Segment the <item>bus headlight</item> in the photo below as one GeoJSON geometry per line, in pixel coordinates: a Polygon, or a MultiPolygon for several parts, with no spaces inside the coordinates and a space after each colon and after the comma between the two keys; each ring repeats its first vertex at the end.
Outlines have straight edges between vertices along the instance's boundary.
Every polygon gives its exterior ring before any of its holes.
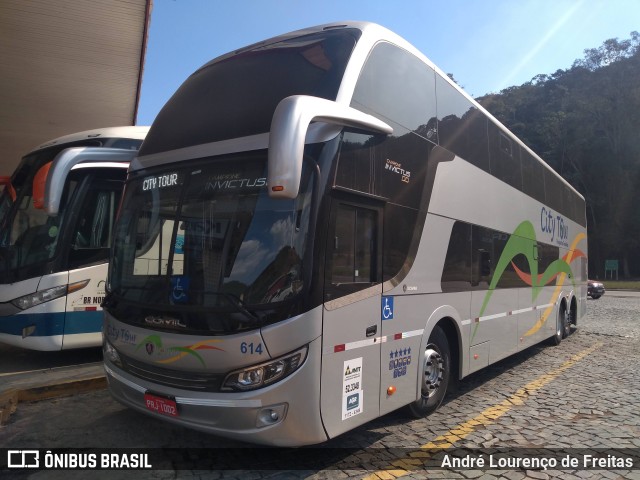
{"type": "Polygon", "coordinates": [[[226,391],[244,391],[257,389],[271,384],[287,377],[299,368],[304,362],[307,355],[308,347],[306,346],[296,351],[268,362],[232,372],[228,374],[223,383],[221,390],[226,391]]]}
{"type": "Polygon", "coordinates": [[[25,310],[46,302],[51,301],[84,288],[89,282],[89,280],[84,280],[67,285],[61,285],[26,295],[16,298],[11,301],[12,304],[21,310],[25,310]]]}
{"type": "Polygon", "coordinates": [[[21,310],[25,310],[46,302],[65,296],[67,293],[67,285],[62,285],[19,297],[11,301],[11,303],[21,310]]]}

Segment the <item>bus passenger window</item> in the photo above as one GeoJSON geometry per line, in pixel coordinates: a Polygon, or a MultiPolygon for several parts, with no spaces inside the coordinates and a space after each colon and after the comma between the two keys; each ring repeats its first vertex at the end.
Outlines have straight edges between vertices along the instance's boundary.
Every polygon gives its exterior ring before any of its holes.
{"type": "Polygon", "coordinates": [[[491,256],[489,251],[480,250],[480,276],[483,277],[491,275],[491,256]]]}
{"type": "Polygon", "coordinates": [[[69,253],[69,260],[70,268],[76,268],[108,260],[110,246],[113,233],[113,224],[122,186],[122,182],[110,182],[99,186],[94,184],[82,202],[83,206],[78,216],[77,222],[71,238],[71,249],[69,253]]]}
{"type": "Polygon", "coordinates": [[[335,219],[335,229],[328,245],[331,265],[327,277],[328,282],[327,287],[332,291],[332,298],[365,288],[379,281],[379,252],[378,212],[374,210],[350,205],[341,204],[336,208],[335,219]]]}
{"type": "MultiPolygon", "coordinates": [[[[471,285],[472,271],[471,248],[471,225],[463,222],[456,222],[452,227],[447,253],[445,259],[441,281],[442,292],[466,291],[470,289],[471,285]]],[[[489,266],[487,275],[491,272],[489,266]]]]}
{"type": "Polygon", "coordinates": [[[375,146],[381,142],[374,136],[349,132],[345,132],[343,136],[338,166],[336,173],[335,184],[353,190],[371,194],[377,194],[374,171],[377,150],[375,146]]]}
{"type": "Polygon", "coordinates": [[[349,206],[341,205],[336,216],[336,229],[334,241],[332,284],[368,282],[375,282],[374,268],[375,262],[374,256],[376,239],[374,227],[375,223],[375,212],[349,206]]]}
{"type": "Polygon", "coordinates": [[[488,288],[491,282],[494,268],[492,257],[494,231],[487,228],[474,225],[472,228],[472,287],[483,289],[488,288]]]}
{"type": "Polygon", "coordinates": [[[492,175],[519,190],[522,190],[522,176],[520,160],[520,151],[519,146],[514,147],[511,140],[504,134],[496,124],[490,121],[488,125],[489,137],[490,165],[490,170],[492,175]]]}

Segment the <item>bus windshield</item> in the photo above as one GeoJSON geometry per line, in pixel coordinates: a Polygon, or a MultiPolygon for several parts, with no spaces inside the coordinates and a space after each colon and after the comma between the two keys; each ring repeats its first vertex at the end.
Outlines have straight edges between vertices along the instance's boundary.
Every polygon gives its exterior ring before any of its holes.
{"type": "MultiPolygon", "coordinates": [[[[66,203],[73,195],[82,178],[80,174],[70,175],[69,180],[65,186],[60,206],[60,214],[50,218],[43,209],[34,206],[33,180],[44,165],[53,161],[62,151],[72,147],[107,147],[134,150],[138,149],[142,142],[142,138],[128,138],[129,131],[123,137],[112,137],[88,138],[57,144],[37,150],[25,156],[11,176],[11,185],[15,191],[15,200],[11,198],[6,185],[0,195],[0,284],[5,284],[44,274],[49,267],[44,266],[54,260],[60,249],[59,237],[65,227],[66,203]]],[[[95,136],[100,134],[98,129],[95,136]]]]}
{"type": "Polygon", "coordinates": [[[215,159],[156,172],[144,171],[128,182],[116,228],[116,237],[110,276],[110,291],[117,304],[141,307],[139,321],[149,323],[149,312],[158,311],[180,316],[172,325],[196,331],[225,332],[258,327],[262,313],[296,296],[303,290],[303,259],[307,240],[313,179],[308,170],[303,170],[301,193],[295,200],[274,200],[269,197],[266,186],[266,152],[256,155],[233,156],[222,160],[215,159]]]}
{"type": "Polygon", "coordinates": [[[34,275],[33,268],[42,269],[42,265],[52,260],[57,252],[60,228],[64,220],[67,200],[72,196],[78,183],[77,180],[71,181],[65,187],[60,207],[60,215],[50,218],[42,208],[38,208],[34,205],[32,181],[38,166],[42,166],[42,158],[50,158],[37,154],[25,158],[13,177],[17,180],[15,186],[18,193],[16,200],[11,202],[3,213],[0,229],[0,277],[3,284],[24,279],[34,275]]]}
{"type": "MultiPolygon", "coordinates": [[[[41,209],[34,208],[31,195],[24,195],[9,227],[8,232],[9,241],[5,248],[9,255],[10,278],[6,278],[5,281],[23,279],[31,267],[45,263],[53,259],[58,245],[59,232],[66,210],[63,203],[61,207],[61,214],[55,217],[50,217],[41,209]]],[[[75,182],[71,189],[75,188],[75,182]]]]}
{"type": "Polygon", "coordinates": [[[3,189],[0,193],[0,225],[2,221],[9,212],[14,201],[11,196],[9,192],[9,185],[3,187],[3,189]]]}

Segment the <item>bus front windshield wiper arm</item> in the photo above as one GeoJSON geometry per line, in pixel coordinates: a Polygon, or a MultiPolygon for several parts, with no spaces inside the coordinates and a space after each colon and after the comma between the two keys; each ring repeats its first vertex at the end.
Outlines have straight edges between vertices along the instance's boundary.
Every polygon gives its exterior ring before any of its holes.
{"type": "Polygon", "coordinates": [[[259,323],[260,319],[256,314],[247,309],[242,301],[236,296],[232,294],[228,293],[220,293],[220,295],[227,299],[230,303],[236,307],[238,311],[242,313],[246,316],[251,320],[259,323]]]}

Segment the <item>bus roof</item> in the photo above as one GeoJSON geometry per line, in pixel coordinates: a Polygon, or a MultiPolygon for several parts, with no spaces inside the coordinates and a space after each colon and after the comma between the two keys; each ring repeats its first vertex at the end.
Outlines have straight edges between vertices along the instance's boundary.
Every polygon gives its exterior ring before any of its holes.
{"type": "Polygon", "coordinates": [[[529,147],[457,84],[444,72],[419,50],[409,42],[394,32],[376,23],[361,21],[340,21],[306,28],[279,35],[224,54],[211,60],[195,71],[192,75],[211,65],[233,57],[241,53],[265,47],[269,45],[289,39],[324,31],[350,28],[359,30],[363,33],[358,42],[360,48],[353,53],[344,75],[342,84],[337,95],[336,102],[341,103],[349,103],[361,69],[371,48],[380,41],[386,41],[406,50],[419,58],[436,71],[440,76],[465,97],[491,121],[499,127],[505,134],[528,152],[542,164],[544,168],[559,178],[564,185],[581,198],[584,198],[574,187],[551,167],[529,147]],[[364,55],[363,59],[355,59],[359,55],[364,55]]]}
{"type": "Polygon", "coordinates": [[[143,140],[147,134],[150,127],[146,126],[120,126],[118,127],[111,127],[95,129],[78,132],[63,136],[57,138],[46,142],[33,149],[30,153],[56,145],[75,142],[89,138],[126,138],[143,140]]]}

